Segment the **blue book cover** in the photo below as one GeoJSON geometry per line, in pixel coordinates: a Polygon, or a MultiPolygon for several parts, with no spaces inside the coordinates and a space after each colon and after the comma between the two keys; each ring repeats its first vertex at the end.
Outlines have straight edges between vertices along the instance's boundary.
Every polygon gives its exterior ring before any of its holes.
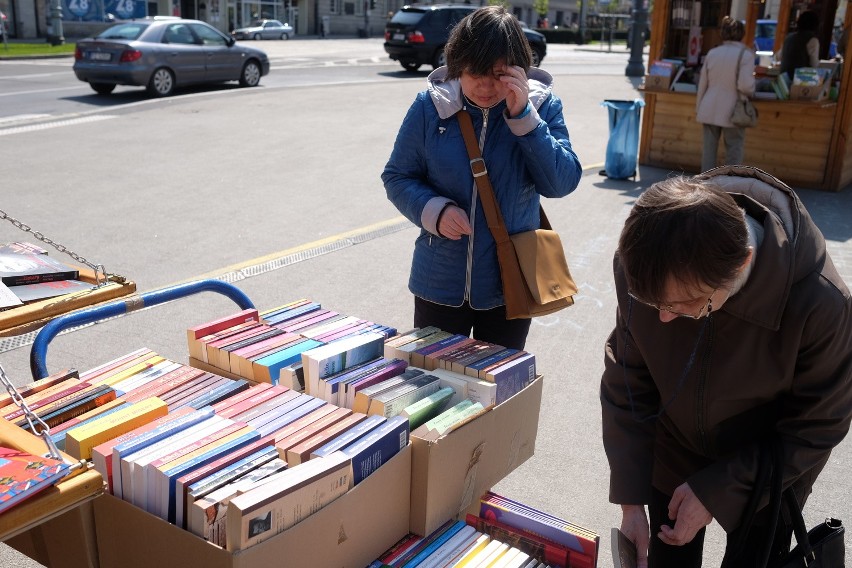
{"type": "Polygon", "coordinates": [[[323,343],[312,339],[306,339],[301,342],[257,360],[256,363],[262,366],[268,367],[270,376],[273,380],[273,384],[277,384],[279,372],[282,368],[301,359],[301,353],[319,346],[323,345],[323,343]]]}
{"type": "Polygon", "coordinates": [[[500,404],[513,396],[532,382],[535,378],[535,355],[529,354],[513,360],[507,364],[507,368],[498,368],[487,375],[493,378],[493,382],[497,384],[496,404],[500,404]]]}
{"type": "Polygon", "coordinates": [[[219,445],[200,455],[169,470],[163,472],[165,476],[168,486],[168,498],[167,516],[166,520],[171,523],[175,523],[176,515],[176,482],[177,478],[198,468],[203,466],[224,454],[246,445],[262,437],[256,430],[252,430],[226,443],[219,445]]]}
{"type": "Polygon", "coordinates": [[[313,302],[299,307],[289,309],[283,312],[265,317],[265,321],[273,326],[282,324],[308,313],[322,309],[320,303],[313,302]]]}
{"type": "Polygon", "coordinates": [[[321,383],[324,383],[325,388],[326,400],[336,402],[339,383],[343,382],[370,372],[383,365],[388,364],[389,360],[380,357],[342,370],[336,374],[321,379],[321,383]],[[334,397],[329,399],[328,397],[334,397]]]}
{"type": "Polygon", "coordinates": [[[247,389],[251,386],[250,382],[244,379],[229,381],[218,386],[205,393],[200,394],[199,396],[184,403],[185,406],[189,406],[197,409],[212,405],[242,391],[247,389]]]}
{"type": "Polygon", "coordinates": [[[278,453],[274,446],[268,446],[253,453],[189,485],[188,490],[188,494],[194,499],[200,498],[209,491],[217,487],[231,479],[236,475],[244,473],[248,467],[257,467],[273,459],[278,457],[278,453]]]}
{"type": "Polygon", "coordinates": [[[214,415],[212,407],[206,407],[171,421],[136,437],[113,447],[113,487],[121,487],[121,475],[120,458],[135,452],[210,418],[214,415]]]}
{"type": "Polygon", "coordinates": [[[291,301],[283,305],[261,312],[260,313],[261,318],[265,320],[265,318],[282,314],[307,304],[312,303],[312,301],[307,298],[302,298],[300,299],[291,301]]]}
{"type": "Polygon", "coordinates": [[[244,418],[243,415],[237,415],[234,419],[252,426],[252,427],[257,428],[274,420],[281,416],[290,412],[300,406],[317,399],[309,395],[301,394],[256,416],[249,414],[250,418],[244,418]]]}
{"type": "Polygon", "coordinates": [[[343,448],[357,440],[388,420],[384,416],[376,415],[371,415],[353,427],[338,436],[334,438],[311,453],[311,459],[318,457],[323,457],[343,448]]]}
{"type": "Polygon", "coordinates": [[[496,363],[519,352],[519,349],[506,348],[506,349],[466,366],[469,368],[478,371],[496,363]]]}
{"type": "Polygon", "coordinates": [[[400,416],[395,416],[358,441],[343,448],[343,452],[352,459],[353,479],[353,484],[357,485],[383,464],[389,460],[408,444],[409,438],[409,422],[407,418],[400,416]]]}
{"type": "Polygon", "coordinates": [[[467,524],[460,520],[455,522],[428,545],[408,561],[401,565],[405,568],[414,568],[425,560],[463,528],[467,524]]]}
{"type": "Polygon", "coordinates": [[[327,404],[326,401],[316,398],[311,397],[311,399],[292,410],[262,425],[255,426],[263,437],[264,436],[271,434],[280,430],[289,424],[327,404]]]}

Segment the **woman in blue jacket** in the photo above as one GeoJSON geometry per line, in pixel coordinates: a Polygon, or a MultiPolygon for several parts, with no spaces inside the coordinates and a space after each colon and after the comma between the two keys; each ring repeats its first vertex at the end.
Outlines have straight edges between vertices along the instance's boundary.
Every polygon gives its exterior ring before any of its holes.
{"type": "Polygon", "coordinates": [[[408,289],[415,295],[414,326],[436,326],[445,331],[462,334],[507,347],[523,349],[530,324],[529,319],[507,320],[494,239],[487,225],[478,195],[456,113],[464,108],[470,113],[488,172],[509,235],[539,228],[539,196],[555,198],[567,195],[577,187],[582,170],[570,143],[560,100],[551,91],[552,76],[531,66],[531,49],[516,18],[499,5],[475,10],[454,28],[445,49],[447,64],[429,74],[427,90],[418,94],[402,124],[382,178],[389,199],[410,220],[421,228],[415,247],[408,289]]]}

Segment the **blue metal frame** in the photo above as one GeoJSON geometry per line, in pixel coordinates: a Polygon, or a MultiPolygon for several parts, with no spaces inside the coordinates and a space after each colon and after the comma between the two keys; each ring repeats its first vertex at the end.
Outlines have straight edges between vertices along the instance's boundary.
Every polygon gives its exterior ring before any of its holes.
{"type": "Polygon", "coordinates": [[[201,292],[208,291],[219,293],[231,299],[243,310],[256,308],[248,296],[238,288],[228,283],[217,280],[203,280],[161,289],[63,315],[52,320],[39,331],[34,341],[30,355],[30,364],[32,376],[36,380],[47,377],[46,355],[47,347],[51,340],[62,331],[69,328],[96,322],[108,318],[123,315],[136,310],[153,306],[201,292]]]}

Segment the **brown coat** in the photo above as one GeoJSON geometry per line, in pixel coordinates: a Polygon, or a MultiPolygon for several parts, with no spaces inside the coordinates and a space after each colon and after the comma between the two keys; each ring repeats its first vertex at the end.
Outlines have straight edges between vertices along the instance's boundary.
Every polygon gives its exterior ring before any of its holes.
{"type": "MultiPolygon", "coordinates": [[[[621,504],[648,504],[652,486],[669,495],[685,480],[726,532],[737,526],[756,475],[757,440],[771,432],[780,436],[785,452],[784,487],[793,486],[802,505],[831,452],[847,433],[852,415],[852,299],[826,251],[824,238],[793,191],[737,176],[716,177],[751,216],[762,222],[765,233],[751,274],[744,287],[713,314],[697,343],[704,321],[681,318],[661,324],[656,310],[638,302],[629,303],[624,275],[616,253],[614,269],[618,301],[617,324],[606,345],[605,368],[601,388],[604,445],[611,467],[610,501],[621,504]],[[694,349],[696,358],[679,391],[676,386],[694,349]],[[640,421],[655,414],[671,399],[660,418],[640,421]],[[625,351],[625,327],[629,319],[629,348],[625,351]]],[[[713,170],[760,177],[761,171],[741,166],[713,170]]]]}

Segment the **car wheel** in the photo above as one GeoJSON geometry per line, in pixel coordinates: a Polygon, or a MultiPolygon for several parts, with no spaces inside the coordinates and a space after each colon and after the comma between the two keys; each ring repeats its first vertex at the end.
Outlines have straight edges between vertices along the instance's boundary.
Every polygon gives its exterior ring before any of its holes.
{"type": "Polygon", "coordinates": [[[262,39],[262,38],[261,34],[257,33],[255,35],[254,33],[253,40],[254,40],[258,41],[262,39]]]}
{"type": "Polygon", "coordinates": [[[534,67],[539,67],[542,61],[542,57],[539,50],[533,47],[531,50],[532,58],[531,62],[534,67]]]}
{"type": "Polygon", "coordinates": [[[107,95],[113,92],[116,87],[116,84],[108,83],[91,83],[90,85],[93,90],[97,93],[101,95],[107,95]]]}
{"type": "Polygon", "coordinates": [[[279,39],[283,40],[287,40],[289,39],[289,35],[286,33],[282,33],[281,38],[279,39]]]}
{"type": "Polygon", "coordinates": [[[404,69],[410,72],[414,72],[418,70],[421,66],[421,64],[417,62],[413,61],[404,61],[400,63],[404,69]]]}
{"type": "Polygon", "coordinates": [[[261,76],[261,70],[259,65],[256,60],[248,60],[245,64],[242,70],[239,81],[240,86],[245,87],[254,87],[259,84],[261,76]]]}
{"type": "Polygon", "coordinates": [[[436,52],[432,65],[434,69],[436,69],[442,66],[446,65],[446,57],[443,46],[436,52]]]}
{"type": "Polygon", "coordinates": [[[164,67],[162,67],[155,70],[150,79],[147,88],[149,93],[157,97],[165,97],[169,96],[173,93],[175,86],[175,80],[173,72],[164,67]]]}

